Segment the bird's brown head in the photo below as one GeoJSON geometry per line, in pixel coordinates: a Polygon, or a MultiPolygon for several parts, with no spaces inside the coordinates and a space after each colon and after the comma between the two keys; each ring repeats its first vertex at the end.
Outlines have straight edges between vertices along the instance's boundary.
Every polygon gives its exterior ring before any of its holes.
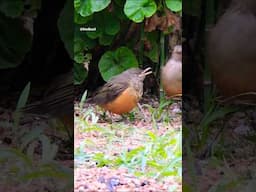
{"type": "Polygon", "coordinates": [[[125,71],[118,76],[120,77],[127,81],[132,81],[134,83],[139,82],[143,82],[146,76],[152,73],[151,68],[149,67],[143,70],[138,68],[131,68],[125,71]]]}
{"type": "Polygon", "coordinates": [[[146,76],[152,73],[151,68],[149,67],[143,70],[138,68],[134,69],[134,72],[130,79],[129,83],[131,87],[133,87],[137,92],[138,98],[140,98],[142,96],[143,92],[143,82],[146,76]],[[136,69],[136,73],[135,71],[136,69]]]}

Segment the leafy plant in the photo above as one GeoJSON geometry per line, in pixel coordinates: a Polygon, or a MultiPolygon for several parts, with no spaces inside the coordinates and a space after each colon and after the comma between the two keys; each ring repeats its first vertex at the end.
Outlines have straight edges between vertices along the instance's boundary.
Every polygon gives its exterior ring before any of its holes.
{"type": "MultiPolygon", "coordinates": [[[[39,179],[65,180],[66,184],[60,187],[58,190],[71,187],[72,183],[70,182],[72,174],[72,170],[61,165],[60,165],[54,160],[56,156],[58,148],[56,144],[51,143],[49,138],[43,134],[42,129],[34,129],[34,130],[24,135],[22,139],[21,146],[18,148],[0,148],[0,160],[3,164],[1,165],[4,166],[3,174],[11,176],[11,172],[17,176],[15,177],[6,177],[5,179],[9,181],[13,181],[17,182],[28,183],[35,181],[39,179]],[[35,155],[35,150],[39,143],[41,143],[41,152],[39,160],[37,155],[35,155]]],[[[56,186],[52,186],[53,188],[58,187],[56,186]]]]}
{"type": "Polygon", "coordinates": [[[37,17],[38,11],[41,6],[41,0],[26,0],[28,1],[20,0],[16,0],[8,1],[0,0],[0,34],[1,38],[0,39],[0,69],[5,69],[14,68],[21,64],[26,55],[30,50],[32,45],[33,31],[33,19],[37,17]]]}
{"type": "Polygon", "coordinates": [[[101,58],[99,62],[99,68],[104,80],[106,80],[106,81],[112,77],[112,76],[116,75],[125,70],[132,67],[138,67],[138,62],[135,56],[131,50],[129,48],[125,47],[121,47],[114,51],[107,51],[101,58]]]}
{"type": "Polygon", "coordinates": [[[181,143],[181,133],[173,131],[168,132],[161,136],[159,136],[150,131],[148,132],[149,140],[144,145],[131,150],[132,151],[124,151],[118,156],[114,158],[102,153],[98,153],[93,156],[93,160],[96,161],[98,166],[112,166],[125,167],[135,174],[139,176],[145,175],[151,177],[158,178],[162,178],[170,176],[175,176],[181,178],[181,156],[182,152],[181,143]]]}
{"type": "Polygon", "coordinates": [[[19,97],[14,115],[14,128],[13,133],[16,147],[10,146],[12,147],[2,146],[0,149],[0,159],[2,171],[2,175],[6,176],[3,181],[3,182],[19,184],[25,183],[26,185],[31,183],[32,181],[36,182],[40,182],[43,180],[65,180],[64,185],[62,186],[48,186],[51,188],[61,190],[72,187],[73,188],[71,181],[71,177],[73,177],[72,170],[61,165],[55,160],[58,150],[57,145],[51,142],[50,138],[43,133],[44,129],[38,127],[34,127],[31,131],[27,132],[23,129],[18,129],[20,119],[22,114],[21,109],[26,105],[30,91],[30,81],[25,87],[19,97]],[[42,150],[38,152],[38,148],[42,150]]]}
{"type": "Polygon", "coordinates": [[[74,7],[77,13],[79,13],[82,17],[86,17],[91,15],[95,12],[98,12],[102,10],[108,6],[110,4],[111,0],[103,0],[99,1],[91,0],[74,0],[74,7]]]}
{"type": "Polygon", "coordinates": [[[152,123],[154,128],[157,129],[158,125],[157,126],[158,122],[165,122],[169,123],[170,121],[169,111],[165,109],[167,108],[166,107],[173,103],[173,100],[169,99],[168,100],[164,97],[161,97],[160,100],[159,106],[156,108],[155,108],[148,104],[144,104],[148,109],[151,115],[152,123]]]}
{"type": "Polygon", "coordinates": [[[119,20],[110,13],[108,12],[101,12],[103,13],[93,15],[93,19],[88,22],[87,21],[87,26],[92,26],[96,28],[96,30],[94,31],[87,31],[86,34],[90,39],[94,39],[99,38],[99,43],[102,45],[109,45],[111,44],[113,39],[120,29],[120,25],[119,20]]]}
{"type": "Polygon", "coordinates": [[[20,96],[16,107],[16,111],[14,113],[14,126],[15,130],[17,130],[17,126],[18,127],[21,115],[21,111],[20,110],[24,107],[25,107],[26,104],[29,96],[30,90],[30,84],[31,84],[29,81],[28,83],[23,90],[20,96]]]}
{"type": "Polygon", "coordinates": [[[142,22],[144,19],[145,18],[152,16],[156,11],[157,10],[157,6],[154,0],[142,0],[138,1],[130,0],[126,0],[126,2],[124,8],[124,12],[128,18],[137,23],[142,22]]]}
{"type": "Polygon", "coordinates": [[[182,11],[182,1],[180,0],[165,0],[167,6],[171,11],[178,12],[182,11]]]}
{"type": "MultiPolygon", "coordinates": [[[[137,23],[141,23],[155,14],[164,15],[166,9],[170,9],[171,11],[180,13],[182,8],[181,0],[168,1],[142,0],[138,1],[130,0],[120,1],[122,0],[106,0],[99,2],[90,0],[86,1],[80,0],[74,0],[75,14],[74,12],[75,31],[74,56],[76,63],[84,63],[85,59],[84,54],[91,53],[93,54],[104,49],[105,54],[101,56],[100,62],[95,64],[89,64],[96,68],[99,63],[99,68],[104,80],[107,80],[118,73],[133,66],[138,68],[138,64],[133,61],[134,57],[138,59],[140,66],[145,61],[144,56],[150,59],[154,63],[159,63],[160,47],[156,42],[159,41],[160,36],[158,31],[152,31],[155,35],[144,34],[143,24],[138,28],[140,31],[140,35],[130,41],[120,37],[126,36],[127,30],[133,30],[139,26],[131,25],[131,21],[137,23]],[[112,58],[118,53],[114,53],[108,61],[106,61],[106,54],[110,54],[114,50],[122,50],[124,46],[129,50],[123,60],[112,58]],[[144,41],[150,42],[149,46],[149,50],[144,50],[144,41]],[[129,60],[130,52],[133,52],[132,56],[129,60]],[[125,63],[124,64],[125,59],[130,61],[125,63]],[[119,60],[124,63],[118,64],[119,60]],[[105,69],[109,67],[109,71],[105,69]]],[[[75,64],[74,77],[81,77],[76,82],[80,85],[86,78],[85,72],[82,72],[83,75],[75,73],[82,71],[86,71],[82,66],[75,64]]],[[[165,35],[171,32],[169,28],[165,35]]]]}
{"type": "Polygon", "coordinates": [[[205,144],[205,142],[209,139],[210,131],[210,124],[211,124],[215,121],[224,117],[228,114],[229,114],[235,111],[237,109],[233,108],[225,107],[215,106],[213,105],[206,113],[202,120],[201,121],[199,125],[200,129],[201,131],[202,129],[202,133],[200,137],[201,144],[205,144]]]}

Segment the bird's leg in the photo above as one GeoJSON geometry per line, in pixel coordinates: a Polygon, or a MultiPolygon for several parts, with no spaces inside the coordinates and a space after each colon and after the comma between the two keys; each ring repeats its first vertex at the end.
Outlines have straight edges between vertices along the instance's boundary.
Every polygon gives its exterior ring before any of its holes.
{"type": "Polygon", "coordinates": [[[109,112],[111,124],[113,123],[113,116],[112,112],[109,112]]]}
{"type": "Polygon", "coordinates": [[[143,117],[144,121],[148,122],[148,118],[147,120],[145,113],[143,111],[142,106],[138,103],[137,105],[141,115],[143,117]]]}

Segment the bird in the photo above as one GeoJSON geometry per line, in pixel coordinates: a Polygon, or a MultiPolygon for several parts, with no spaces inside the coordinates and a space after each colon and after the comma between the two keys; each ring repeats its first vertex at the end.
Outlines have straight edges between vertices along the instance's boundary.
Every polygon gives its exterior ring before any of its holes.
{"type": "Polygon", "coordinates": [[[233,0],[230,5],[211,30],[209,34],[207,46],[207,54],[208,62],[212,75],[213,83],[215,84],[218,91],[221,96],[226,99],[243,100],[256,100],[256,48],[256,0],[247,0],[241,1],[237,0],[233,0]]]}
{"type": "Polygon", "coordinates": [[[98,89],[93,93],[91,98],[88,98],[87,103],[94,103],[98,105],[104,109],[112,113],[120,115],[127,113],[137,106],[143,94],[143,82],[146,76],[152,73],[151,68],[149,67],[143,70],[139,68],[131,68],[111,78],[108,82],[98,89]]]}
{"type": "Polygon", "coordinates": [[[170,59],[169,59],[164,67],[162,67],[161,74],[161,80],[163,87],[164,90],[167,96],[170,97],[180,95],[182,94],[182,46],[180,45],[176,45],[174,48],[170,59]]]}

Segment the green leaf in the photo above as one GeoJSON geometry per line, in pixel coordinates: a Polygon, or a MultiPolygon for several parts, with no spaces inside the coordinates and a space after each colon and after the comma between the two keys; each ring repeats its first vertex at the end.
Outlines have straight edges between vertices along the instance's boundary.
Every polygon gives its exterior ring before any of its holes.
{"type": "Polygon", "coordinates": [[[20,96],[17,104],[15,113],[14,114],[14,130],[16,129],[19,123],[21,114],[20,108],[21,110],[26,104],[29,96],[30,88],[30,84],[31,84],[29,81],[23,90],[20,96]]]}
{"type": "Polygon", "coordinates": [[[26,149],[24,148],[27,147],[28,144],[40,136],[43,131],[44,130],[40,127],[39,129],[39,127],[35,127],[35,128],[30,131],[30,132],[26,134],[22,137],[22,140],[20,148],[22,150],[26,149]]]}
{"type": "Polygon", "coordinates": [[[82,64],[84,61],[85,60],[84,55],[82,52],[77,53],[79,54],[75,54],[74,60],[76,60],[74,61],[80,64],[82,64]]]}
{"type": "Polygon", "coordinates": [[[26,53],[30,50],[32,43],[32,35],[29,30],[24,27],[24,21],[23,21],[19,18],[9,18],[0,13],[0,69],[5,69],[17,67],[23,60],[26,53]]]}
{"type": "Polygon", "coordinates": [[[91,15],[95,12],[101,11],[102,10],[108,6],[110,4],[111,0],[75,0],[74,3],[75,10],[82,16],[85,17],[91,15]]]}
{"type": "Polygon", "coordinates": [[[228,114],[231,113],[235,112],[238,109],[231,107],[217,107],[213,106],[206,114],[200,123],[201,128],[202,127],[206,127],[211,123],[216,120],[222,118],[228,114]]]}
{"type": "Polygon", "coordinates": [[[56,165],[52,163],[51,164],[47,164],[39,167],[38,168],[23,175],[22,176],[21,180],[24,181],[35,180],[40,178],[44,178],[48,177],[56,179],[64,179],[68,178],[68,175],[63,168],[60,168],[56,165]]]}
{"type": "Polygon", "coordinates": [[[93,48],[96,44],[97,43],[96,40],[89,38],[85,32],[81,31],[80,30],[80,26],[76,25],[75,27],[74,44],[74,54],[75,54],[82,51],[83,52],[85,50],[93,48]]]}
{"type": "Polygon", "coordinates": [[[99,62],[99,69],[103,78],[105,81],[109,80],[112,76],[116,75],[132,67],[138,67],[138,62],[135,56],[131,50],[129,48],[125,47],[121,47],[114,51],[107,51],[101,58],[99,62]]]}
{"type": "Polygon", "coordinates": [[[76,12],[74,14],[74,22],[77,24],[84,24],[91,20],[92,16],[84,17],[81,16],[81,15],[76,12]]]}
{"type": "Polygon", "coordinates": [[[176,12],[180,12],[182,9],[182,1],[180,0],[165,0],[167,6],[171,11],[176,12]]]}
{"type": "Polygon", "coordinates": [[[58,148],[57,145],[53,144],[51,144],[49,138],[47,136],[43,135],[42,135],[39,137],[42,144],[42,160],[41,160],[43,164],[52,162],[53,161],[55,156],[56,156],[58,148]]]}
{"type": "Polygon", "coordinates": [[[84,47],[85,50],[94,48],[97,44],[97,41],[89,38],[87,35],[83,35],[84,47]]]}
{"type": "Polygon", "coordinates": [[[35,150],[38,146],[38,143],[34,141],[33,143],[33,141],[27,146],[26,151],[26,155],[31,159],[33,159],[35,154],[35,150]]]}
{"type": "Polygon", "coordinates": [[[16,108],[16,110],[18,110],[24,107],[25,107],[26,103],[27,102],[30,90],[30,84],[31,84],[29,81],[23,90],[19,98],[16,108]]]}
{"type": "Polygon", "coordinates": [[[147,133],[149,137],[150,137],[152,141],[156,141],[157,139],[157,135],[155,135],[152,131],[148,131],[147,133]]]}
{"type": "Polygon", "coordinates": [[[83,65],[84,64],[76,63],[74,65],[74,84],[77,85],[81,85],[79,84],[83,83],[87,76],[87,72],[83,65]]]}
{"type": "Polygon", "coordinates": [[[117,19],[110,14],[105,14],[106,18],[105,16],[106,19],[104,19],[105,33],[109,35],[113,35],[117,34],[120,29],[120,25],[118,19],[117,19]]]}
{"type": "Polygon", "coordinates": [[[124,12],[128,18],[137,23],[141,22],[143,21],[145,17],[149,17],[153,15],[156,11],[157,10],[157,6],[154,0],[142,0],[138,1],[132,0],[126,0],[126,2],[124,8],[124,12]]]}
{"type": "Polygon", "coordinates": [[[99,38],[99,43],[102,45],[110,45],[112,42],[114,38],[114,36],[106,35],[104,35],[99,38]]]}
{"type": "Polygon", "coordinates": [[[73,10],[72,1],[70,0],[68,0],[65,5],[62,11],[58,20],[58,27],[61,38],[64,43],[65,47],[68,52],[70,57],[73,59],[73,46],[74,42],[73,41],[74,37],[74,33],[73,31],[74,27],[73,20],[73,10]]]}
{"type": "Polygon", "coordinates": [[[22,13],[24,9],[24,2],[21,0],[1,0],[0,3],[0,12],[4,13],[6,16],[14,18],[17,17],[21,16],[22,13]]]}
{"type": "Polygon", "coordinates": [[[1,148],[0,151],[0,159],[4,158],[8,158],[18,160],[25,164],[27,167],[28,168],[32,167],[33,164],[31,159],[23,153],[20,149],[14,148],[1,148]]]}
{"type": "Polygon", "coordinates": [[[105,13],[96,14],[91,21],[86,24],[89,27],[95,27],[96,29],[96,31],[87,31],[86,34],[90,39],[95,39],[99,38],[99,43],[102,45],[109,45],[111,44],[114,37],[118,32],[120,29],[120,25],[119,20],[112,15],[112,14],[104,12],[105,13]]]}
{"type": "Polygon", "coordinates": [[[96,153],[93,158],[93,160],[94,160],[98,163],[97,166],[99,166],[99,167],[107,165],[111,163],[111,159],[110,161],[103,153],[96,153]]]}
{"type": "Polygon", "coordinates": [[[103,33],[102,29],[103,31],[102,27],[95,27],[97,28],[96,31],[87,31],[86,34],[89,38],[94,39],[96,39],[102,36],[103,33]]]}
{"type": "MultiPolygon", "coordinates": [[[[82,109],[84,105],[84,103],[86,102],[86,98],[87,98],[87,90],[84,91],[83,95],[82,95],[81,101],[80,101],[79,106],[82,109]]],[[[92,142],[93,143],[93,142],[92,142]]],[[[93,145],[94,145],[94,144],[93,145]]]]}
{"type": "Polygon", "coordinates": [[[84,41],[80,38],[77,36],[76,37],[74,40],[74,53],[78,53],[83,51],[84,49],[84,41]]]}

